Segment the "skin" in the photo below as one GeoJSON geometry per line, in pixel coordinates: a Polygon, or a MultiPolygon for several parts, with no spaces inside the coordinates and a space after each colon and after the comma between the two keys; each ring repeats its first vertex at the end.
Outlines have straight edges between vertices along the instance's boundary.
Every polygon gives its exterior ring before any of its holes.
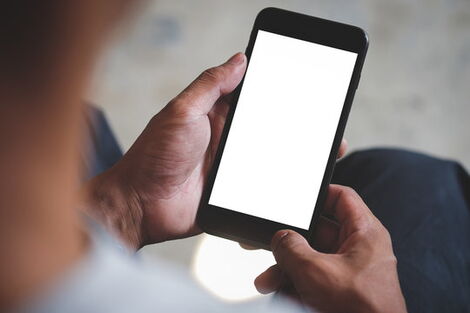
{"type": "MultiPolygon", "coordinates": [[[[120,162],[111,169],[89,182],[79,195],[80,162],[79,158],[83,132],[83,96],[86,92],[95,62],[111,31],[131,5],[133,1],[99,0],[48,0],[27,3],[34,9],[25,12],[18,2],[12,2],[0,20],[15,37],[15,41],[1,40],[0,70],[0,123],[6,131],[0,132],[0,142],[4,148],[0,157],[0,170],[2,177],[0,192],[0,242],[2,249],[0,261],[0,311],[13,308],[43,290],[86,255],[88,248],[87,230],[76,206],[93,216],[130,246],[136,249],[146,244],[190,236],[200,232],[194,219],[205,179],[210,168],[229,104],[229,95],[239,83],[247,66],[244,54],[237,54],[221,66],[206,71],[150,121],[146,129],[120,162]],[[41,19],[31,12],[41,12],[41,19]]],[[[285,274],[308,305],[317,306],[317,300],[312,300],[319,289],[308,289],[309,283],[324,288],[325,307],[334,291],[344,299],[356,299],[358,284],[352,279],[343,280],[341,269],[353,274],[362,268],[357,260],[322,272],[324,276],[343,281],[342,285],[316,284],[315,280],[302,280],[289,271],[288,260],[298,258],[298,251],[285,248],[290,245],[282,244],[275,251],[280,271],[285,274]]],[[[404,300],[399,292],[391,293],[389,288],[381,288],[381,277],[398,280],[393,262],[375,262],[368,272],[375,282],[362,297],[378,307],[393,297],[397,304],[404,300]]],[[[390,260],[390,250],[374,250],[373,244],[364,244],[356,255],[360,260],[383,254],[383,259],[390,260]]],[[[357,242],[377,241],[377,246],[387,247],[389,237],[366,232],[357,242]]],[[[322,230],[325,248],[329,248],[335,224],[325,220],[322,230]]],[[[279,289],[284,285],[268,273],[263,277],[271,277],[272,284],[266,283],[263,288],[279,289]]],[[[313,273],[311,260],[300,263],[308,272],[313,273]]],[[[315,252],[304,252],[309,260],[315,252]]],[[[289,234],[287,238],[296,238],[294,234],[289,234]]]]}
{"type": "Polygon", "coordinates": [[[324,212],[334,216],[338,223],[336,227],[323,225],[323,235],[328,231],[330,236],[324,236],[320,233],[316,235],[323,249],[331,252],[323,253],[312,248],[302,236],[293,231],[287,230],[279,231],[273,238],[271,247],[277,263],[258,276],[255,281],[256,288],[263,294],[279,291],[286,294],[303,305],[316,309],[321,312],[406,312],[406,307],[399,283],[397,272],[397,261],[393,251],[389,233],[364,203],[355,191],[347,187],[331,184],[324,212]]]}
{"type": "Polygon", "coordinates": [[[94,179],[87,188],[88,200],[84,208],[92,215],[104,221],[110,230],[121,236],[131,247],[138,248],[146,244],[190,236],[201,232],[195,223],[195,218],[204,183],[215,154],[229,106],[228,96],[240,82],[246,69],[246,58],[243,53],[238,53],[220,66],[206,70],[199,77],[152,119],[141,135],[123,158],[109,171],[94,179]],[[111,202],[116,209],[111,211],[107,209],[111,202]]]}
{"type": "MultiPolygon", "coordinates": [[[[241,80],[246,67],[246,60],[244,54],[237,54],[220,66],[207,70],[152,119],[143,133],[122,160],[111,169],[93,180],[88,187],[88,200],[85,208],[133,248],[138,248],[146,244],[190,236],[200,232],[195,222],[195,217],[205,179],[211,166],[229,105],[228,96],[241,80]]],[[[325,210],[326,214],[334,216],[334,220],[322,217],[316,235],[316,250],[310,247],[304,238],[292,231],[280,231],[273,239],[273,250],[277,263],[257,278],[255,284],[260,292],[286,291],[305,305],[327,312],[407,312],[398,280],[395,258],[388,233],[354,191],[347,187],[331,186],[325,210]]],[[[339,153],[344,153],[346,146],[344,142],[339,153]]]]}
{"type": "Polygon", "coordinates": [[[80,166],[80,143],[82,142],[83,106],[81,98],[84,93],[96,57],[118,14],[119,8],[107,1],[56,1],[16,1],[3,4],[0,21],[3,30],[0,40],[0,122],[1,127],[0,138],[2,149],[0,156],[0,245],[2,250],[0,260],[0,311],[5,311],[37,293],[77,262],[87,252],[87,234],[75,206],[78,197],[80,166]]]}

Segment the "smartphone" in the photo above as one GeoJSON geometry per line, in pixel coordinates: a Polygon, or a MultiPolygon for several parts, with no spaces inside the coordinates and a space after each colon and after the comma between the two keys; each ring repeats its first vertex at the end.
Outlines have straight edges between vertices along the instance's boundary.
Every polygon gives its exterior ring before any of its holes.
{"type": "Polygon", "coordinates": [[[257,247],[268,249],[274,233],[282,229],[293,229],[313,243],[313,235],[325,199],[343,134],[368,46],[368,39],[365,31],[357,27],[275,8],[266,8],[257,15],[246,51],[248,66],[243,80],[234,93],[234,102],[228,114],[216,157],[206,182],[197,216],[198,225],[208,233],[257,247]]]}

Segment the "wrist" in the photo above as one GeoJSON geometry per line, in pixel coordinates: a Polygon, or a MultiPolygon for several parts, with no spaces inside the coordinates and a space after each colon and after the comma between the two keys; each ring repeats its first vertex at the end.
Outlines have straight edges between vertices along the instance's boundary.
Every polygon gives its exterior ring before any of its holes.
{"type": "Polygon", "coordinates": [[[138,198],[130,188],[126,188],[118,169],[114,167],[94,178],[85,185],[83,192],[84,194],[81,200],[80,209],[90,216],[95,219],[111,233],[120,239],[129,247],[136,250],[142,247],[145,240],[142,228],[143,215],[138,198]]]}
{"type": "Polygon", "coordinates": [[[388,259],[380,272],[376,271],[366,279],[364,281],[360,289],[361,299],[363,300],[364,308],[361,312],[394,313],[407,313],[406,303],[402,293],[398,277],[396,258],[394,256],[388,259]]]}

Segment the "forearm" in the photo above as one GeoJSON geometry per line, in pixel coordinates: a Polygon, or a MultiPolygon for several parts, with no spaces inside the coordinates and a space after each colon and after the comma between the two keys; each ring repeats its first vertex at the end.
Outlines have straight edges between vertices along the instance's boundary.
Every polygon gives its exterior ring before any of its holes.
{"type": "Polygon", "coordinates": [[[143,237],[142,226],[143,213],[140,208],[138,198],[131,188],[123,188],[124,181],[112,169],[94,178],[85,185],[82,191],[82,196],[80,200],[79,208],[97,221],[111,233],[123,241],[129,247],[136,250],[142,247],[145,240],[143,237]]]}

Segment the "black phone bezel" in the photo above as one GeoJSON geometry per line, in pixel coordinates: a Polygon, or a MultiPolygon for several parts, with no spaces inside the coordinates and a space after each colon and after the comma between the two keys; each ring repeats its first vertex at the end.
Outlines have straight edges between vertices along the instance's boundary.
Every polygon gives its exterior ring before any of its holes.
{"type": "Polygon", "coordinates": [[[270,243],[273,235],[280,229],[292,229],[300,233],[313,245],[313,236],[318,219],[327,194],[327,189],[334,169],[336,158],[349,114],[355,92],[359,82],[361,72],[368,46],[368,38],[366,32],[358,27],[306,15],[275,8],[265,8],[257,15],[246,50],[246,55],[248,59],[248,67],[258,30],[262,30],[357,53],[358,55],[353,72],[330,153],[317,200],[314,207],[310,227],[306,230],[212,205],[208,203],[230,128],[236,109],[238,99],[244,80],[239,85],[234,92],[234,99],[228,114],[216,156],[213,165],[207,178],[197,214],[197,222],[200,228],[207,233],[269,250],[270,243]]]}

